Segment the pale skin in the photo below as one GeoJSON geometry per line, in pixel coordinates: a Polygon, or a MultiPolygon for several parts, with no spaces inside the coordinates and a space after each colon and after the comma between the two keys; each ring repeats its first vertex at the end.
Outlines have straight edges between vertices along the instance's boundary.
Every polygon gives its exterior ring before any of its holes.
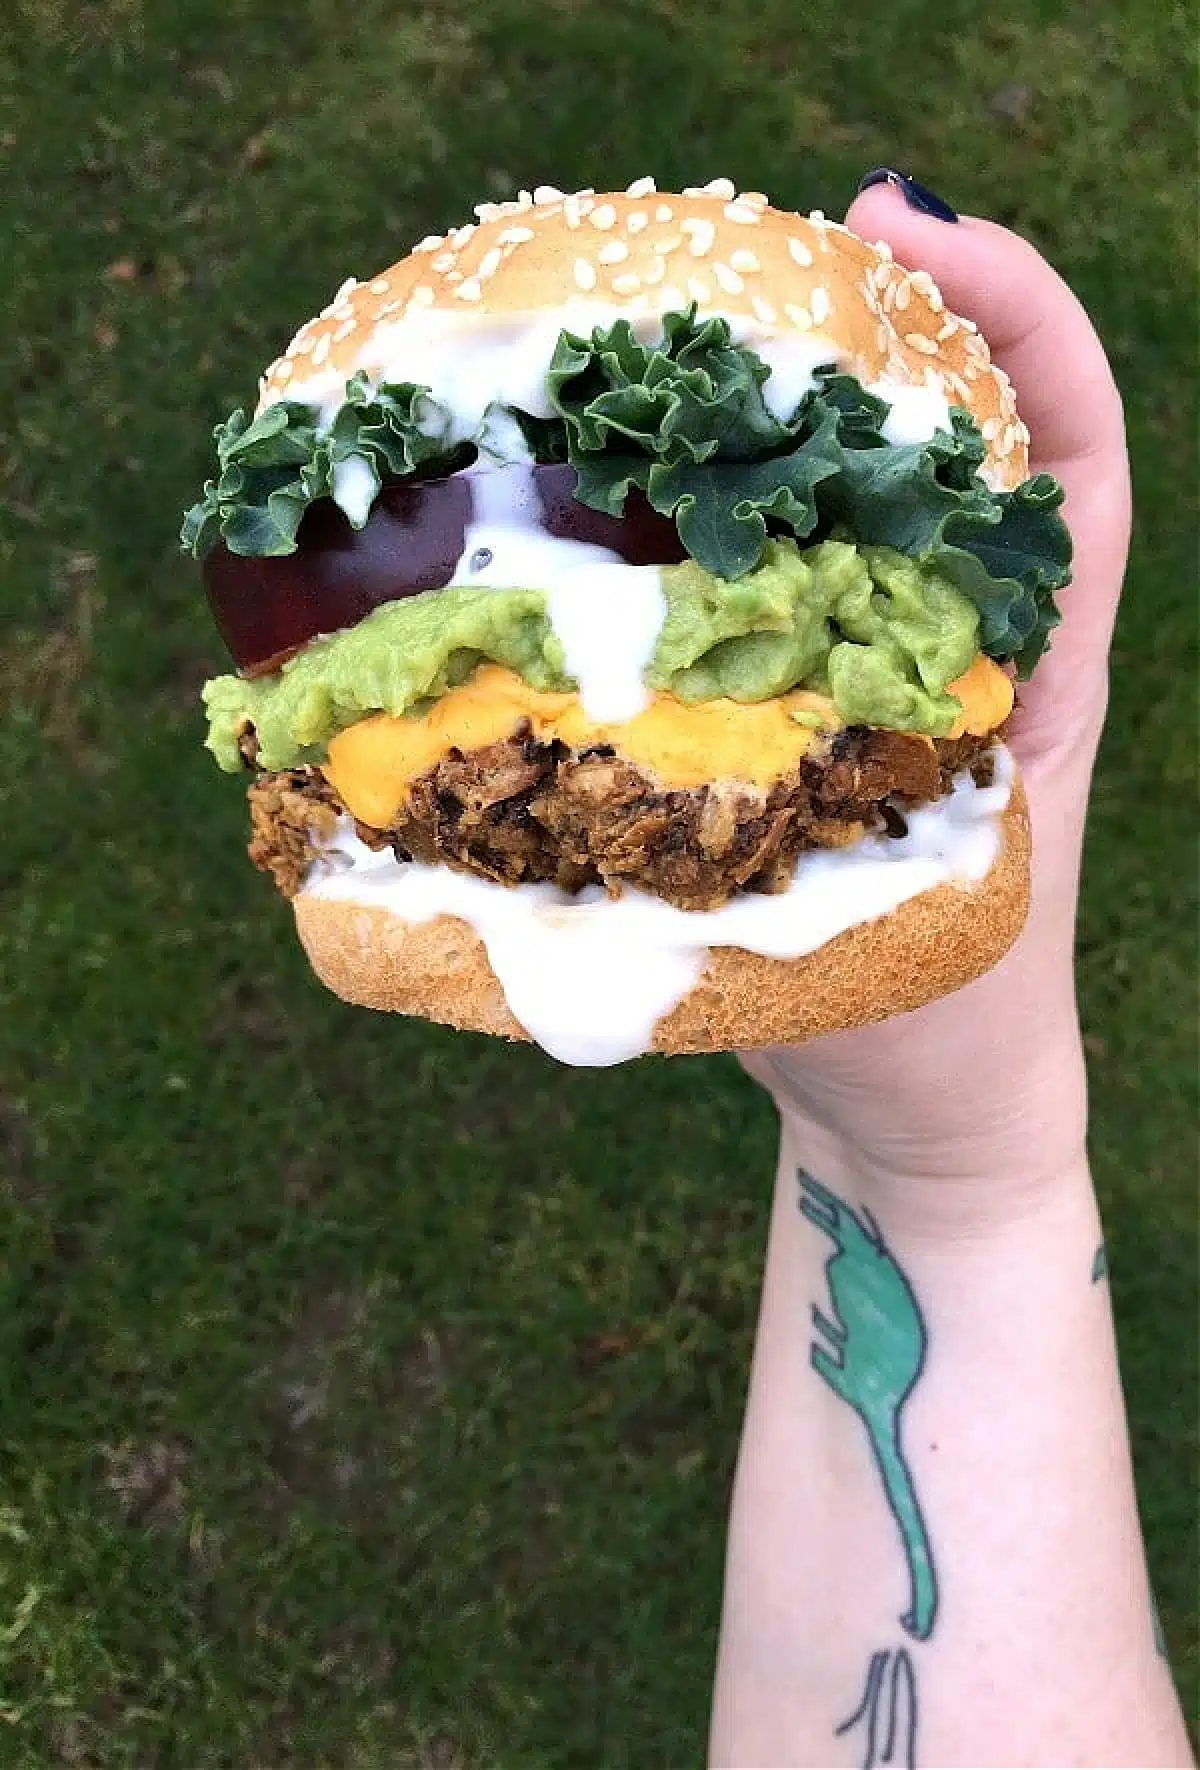
{"type": "Polygon", "coordinates": [[[732,1508],[710,1761],[721,1767],[882,1764],[1002,1766],[1181,1766],[1193,1763],[1167,1664],[1156,1646],[1106,1281],[1093,1275],[1101,1229],[1086,1156],[1086,1090],[1072,966],[1084,812],[1107,699],[1108,649],[1128,551],[1130,486],[1121,403],[1100,342],[1076,297],[1027,243],[982,219],[950,224],[914,212],[886,185],[861,195],[846,219],[867,240],[887,239],[901,263],[930,270],[951,309],[975,319],[1013,383],[1032,437],[1031,466],[1061,479],[1076,550],[1074,582],[1060,598],[1065,618],[1013,718],[1010,741],[1025,775],[1035,846],[1032,913],[1016,946],[996,970],[958,994],[888,1023],[746,1058],[781,1113],[781,1151],[758,1335],[732,1508]]]}

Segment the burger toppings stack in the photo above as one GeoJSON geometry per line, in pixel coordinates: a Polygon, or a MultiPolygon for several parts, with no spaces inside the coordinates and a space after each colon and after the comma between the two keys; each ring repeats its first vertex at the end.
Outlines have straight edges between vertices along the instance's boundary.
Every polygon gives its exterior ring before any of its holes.
{"type": "Polygon", "coordinates": [[[873,1002],[844,977],[840,1000],[806,1011],[816,963],[830,979],[869,923],[916,931],[900,905],[985,894],[1015,833],[1013,769],[997,736],[1059,618],[1054,595],[1068,580],[1071,549],[1056,481],[1027,474],[1028,431],[972,323],[947,312],[932,281],[820,215],[788,215],[723,180],[675,195],[641,179],[621,195],[540,189],[494,205],[365,284],[349,281],[262,377],[257,412],[236,411],[215,430],[217,468],[182,528],[237,669],[205,686],[210,748],[223,769],[250,770],[251,857],[295,903],[301,935],[320,974],[349,998],[538,1040],[569,1061],[611,1062],[645,1049],[697,1049],[809,1034],[913,1005],[992,964],[1021,925],[1025,873],[979,951],[873,1002]]]}

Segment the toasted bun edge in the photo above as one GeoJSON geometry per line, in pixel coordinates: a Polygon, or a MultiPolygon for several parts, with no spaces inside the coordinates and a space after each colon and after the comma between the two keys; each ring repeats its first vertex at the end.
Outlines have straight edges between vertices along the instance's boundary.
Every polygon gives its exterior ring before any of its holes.
{"type": "MultiPolygon", "coordinates": [[[[975,886],[944,884],[910,899],[881,918],[854,926],[809,955],[790,960],[769,959],[738,948],[714,948],[702,978],[658,1024],[652,1049],[667,1054],[710,1052],[801,1041],[903,1013],[962,987],[998,963],[1020,932],[1029,906],[1031,842],[1027,801],[1018,777],[1003,818],[1001,851],[989,873],[975,886]]],[[[427,1018],[453,1027],[528,1041],[529,1035],[512,1014],[481,939],[464,921],[443,915],[421,924],[406,923],[384,908],[301,893],[293,902],[298,933],[315,972],[331,991],[353,1004],[427,1018]]]]}

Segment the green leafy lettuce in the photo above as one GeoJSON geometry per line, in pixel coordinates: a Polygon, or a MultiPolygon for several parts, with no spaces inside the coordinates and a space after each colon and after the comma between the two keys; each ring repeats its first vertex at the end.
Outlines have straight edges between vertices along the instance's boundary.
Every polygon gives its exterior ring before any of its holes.
{"type": "Polygon", "coordinates": [[[205,483],[202,499],[185,514],[180,543],[200,558],[221,538],[233,553],[261,557],[294,553],[297,532],[306,508],[318,499],[337,496],[335,468],[354,457],[363,464],[371,482],[370,501],[351,515],[356,527],[365,526],[366,510],[385,482],[437,466],[447,473],[462,462],[462,450],[449,443],[449,416],[428,396],[428,390],[409,384],[381,384],[372,391],[361,373],[346,383],[345,401],[328,427],[321,427],[317,409],[295,401],[279,401],[252,420],[240,408],[214,430],[219,474],[205,483]]]}
{"type": "MultiPolygon", "coordinates": [[[[690,702],[725,696],[741,701],[763,701],[801,684],[830,694],[843,720],[937,734],[949,732],[961,709],[946,686],[968,668],[977,650],[978,614],[973,604],[933,571],[889,550],[829,541],[801,551],[792,540],[769,540],[761,564],[735,583],[719,580],[692,561],[662,569],[667,613],[647,675],[648,683],[690,702]]],[[[351,629],[310,643],[275,674],[250,680],[231,674],[209,682],[204,691],[210,722],[209,746],[224,769],[240,767],[239,734],[253,724],[260,764],[270,770],[321,759],[336,732],[371,712],[403,715],[460,682],[485,658],[505,664],[538,688],[573,688],[541,589],[492,590],[457,585],[382,606],[351,629]]]]}
{"type": "MultiPolygon", "coordinates": [[[[979,475],[987,449],[969,412],[952,408],[949,427],[925,442],[891,446],[883,434],[890,407],[851,376],[824,369],[791,416],[779,417],[763,398],[770,369],[752,350],[734,343],[728,322],[716,317],[698,320],[694,309],[664,316],[661,340],[642,344],[624,319],[584,337],[562,332],[547,375],[552,418],[499,408],[516,423],[537,461],[567,461],[577,469],[579,500],[617,516],[635,487],[675,522],[687,554],[729,590],[762,565],[772,536],[814,544],[831,537],[896,551],[959,591],[979,612],[979,644],[993,659],[1014,659],[1022,676],[1030,673],[1060,617],[1053,596],[1069,580],[1071,541],[1061,517],[1062,489],[1050,475],[1037,475],[1010,492],[994,492],[979,475]]],[[[316,498],[338,498],[359,525],[384,481],[454,470],[487,441],[452,442],[451,417],[423,387],[385,383],[372,391],[360,374],[347,384],[345,403],[327,427],[314,408],[283,400],[252,421],[240,410],[216,430],[218,473],[184,521],[182,543],[199,557],[221,538],[234,553],[265,555],[292,552],[303,512],[316,498]],[[353,458],[366,468],[371,499],[363,501],[361,468],[354,498],[339,489],[337,468],[353,458]]]]}
{"type": "MultiPolygon", "coordinates": [[[[563,332],[548,373],[549,393],[567,429],[567,457],[578,470],[580,501],[617,515],[632,488],[643,490],[654,509],[673,516],[689,556],[721,579],[736,581],[760,564],[771,532],[789,532],[801,541],[840,531],[857,541],[891,548],[936,569],[980,609],[980,645],[991,657],[1015,659],[1021,675],[1028,675],[1060,618],[1053,594],[1068,581],[1072,543],[1060,516],[1062,489],[1049,475],[1038,475],[1011,492],[994,492],[978,474],[987,449],[969,412],[953,408],[950,428],[924,443],[892,446],[882,433],[890,408],[852,377],[827,370],[786,421],[772,413],[762,395],[769,368],[751,351],[734,344],[728,323],[717,316],[698,322],[693,310],[666,316],[662,341],[643,345],[624,319],[585,338],[563,332]]],[[[543,424],[526,429],[532,443],[551,441],[543,424]]]]}

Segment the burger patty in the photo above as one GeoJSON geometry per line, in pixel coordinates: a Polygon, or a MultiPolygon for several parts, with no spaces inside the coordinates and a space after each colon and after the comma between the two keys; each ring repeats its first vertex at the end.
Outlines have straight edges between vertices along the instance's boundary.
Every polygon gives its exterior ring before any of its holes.
{"type": "MultiPolygon", "coordinates": [[[[776,892],[786,887],[802,850],[847,846],[870,832],[905,833],[904,811],[946,793],[953,775],[969,765],[991,768],[981,755],[992,737],[932,740],[869,727],[849,727],[836,734],[768,789],[728,781],[691,789],[667,789],[608,747],[579,751],[523,733],[469,752],[453,750],[412,784],[400,817],[385,830],[354,820],[358,837],[372,849],[392,848],[398,859],[446,865],[505,885],[552,880],[571,893],[591,883],[635,886],[685,909],[715,909],[739,890],[776,892]]],[[[305,766],[261,776],[249,789],[252,829],[249,856],[289,898],[298,892],[314,856],[334,832],[346,810],[319,768],[305,766]]]]}

